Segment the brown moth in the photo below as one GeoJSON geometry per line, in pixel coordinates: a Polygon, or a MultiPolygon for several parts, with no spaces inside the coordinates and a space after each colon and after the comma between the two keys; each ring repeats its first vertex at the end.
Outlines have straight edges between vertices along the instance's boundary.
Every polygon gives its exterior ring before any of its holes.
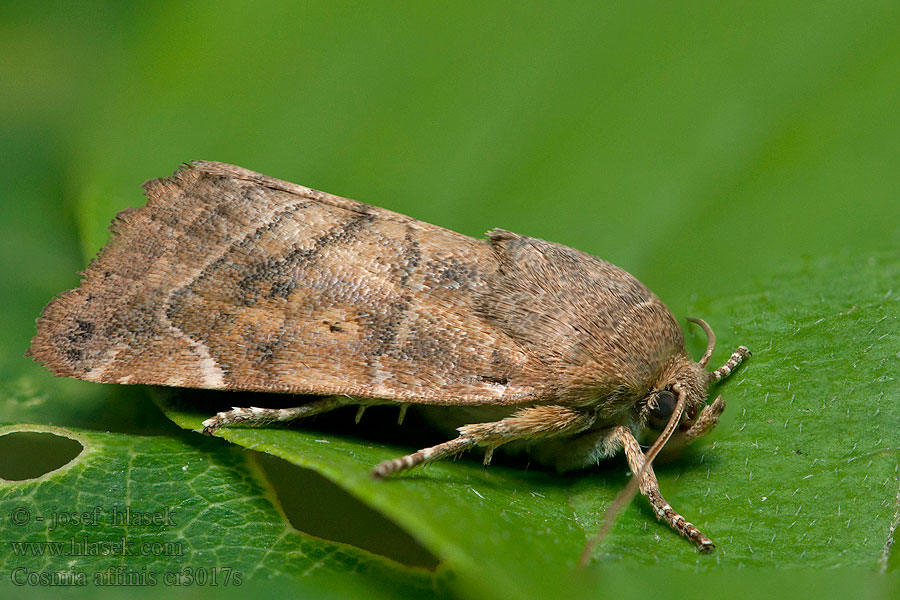
{"type": "Polygon", "coordinates": [[[622,450],[658,517],[706,551],[714,544],[663,500],[650,462],[668,440],[684,445],[711,431],[725,406],[720,397],[706,405],[708,386],[728,376],[750,353],[743,345],[718,370],[705,371],[716,341],[707,323],[692,318],[708,335],[708,348],[698,363],[687,354],[683,333],[667,307],[631,274],[607,262],[561,245],[494,228],[486,240],[471,238],[403,215],[221,163],[198,161],[165,178],[146,182],[147,205],[117,214],[109,243],[83,274],[82,286],[59,295],[43,310],[28,354],[57,374],[89,381],[322,395],[318,399],[290,409],[236,408],[204,420],[206,434],[232,424],[259,425],[290,421],[346,405],[399,404],[453,405],[484,410],[487,421],[461,426],[457,438],[374,466],[373,475],[382,477],[478,446],[486,448],[486,465],[496,447],[516,441],[541,461],[562,470],[587,467],[622,450]],[[662,431],[646,455],[637,440],[662,431]]]}

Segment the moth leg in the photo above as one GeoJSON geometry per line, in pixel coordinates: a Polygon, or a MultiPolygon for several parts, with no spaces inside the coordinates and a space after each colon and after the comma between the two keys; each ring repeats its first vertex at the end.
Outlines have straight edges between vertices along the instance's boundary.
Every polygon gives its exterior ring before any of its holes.
{"type": "Polygon", "coordinates": [[[644,475],[639,484],[641,493],[647,497],[658,518],[665,521],[669,526],[695,543],[701,552],[708,552],[715,548],[713,542],[697,529],[694,525],[687,521],[670,506],[660,493],[658,482],[651,465],[644,469],[645,457],[637,441],[632,434],[630,430],[624,427],[619,427],[615,430],[619,436],[630,468],[634,476],[639,476],[643,469],[644,475]]]}
{"type": "Polygon", "coordinates": [[[724,365],[716,369],[709,374],[710,379],[714,382],[718,382],[727,377],[742,363],[744,359],[745,359],[752,355],[748,348],[744,346],[739,346],[724,365]]]}
{"type": "MultiPolygon", "coordinates": [[[[388,401],[380,401],[376,399],[368,399],[364,400],[358,399],[354,399],[351,401],[346,402],[346,404],[358,404],[357,412],[354,419],[355,423],[359,424],[367,408],[373,406],[389,404],[394,404],[394,402],[388,401]]],[[[342,397],[346,398],[348,397],[344,396],[342,397]]],[[[307,415],[301,415],[302,417],[307,415]]]]}
{"type": "Polygon", "coordinates": [[[259,426],[277,422],[285,422],[330,411],[348,404],[363,404],[357,399],[346,396],[327,396],[299,406],[279,409],[252,407],[232,407],[232,410],[221,412],[203,422],[204,434],[211,435],[220,427],[243,423],[252,426],[259,426]]]}
{"type": "Polygon", "coordinates": [[[470,424],[458,428],[460,435],[454,439],[432,447],[422,449],[412,454],[382,462],[374,467],[372,475],[379,478],[479,446],[486,446],[488,450],[484,462],[489,463],[493,449],[501,445],[515,440],[544,438],[577,433],[589,427],[595,420],[595,414],[560,406],[537,406],[518,410],[507,418],[494,422],[470,424]]]}
{"type": "Polygon", "coordinates": [[[725,403],[720,396],[711,404],[705,406],[689,429],[679,435],[678,443],[685,444],[690,443],[707,434],[715,428],[719,421],[719,417],[725,409],[725,403]]]}

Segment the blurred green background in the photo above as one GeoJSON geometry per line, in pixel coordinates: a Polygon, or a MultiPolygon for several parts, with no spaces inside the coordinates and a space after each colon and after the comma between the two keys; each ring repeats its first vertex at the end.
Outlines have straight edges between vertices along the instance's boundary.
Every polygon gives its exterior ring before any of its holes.
{"type": "MultiPolygon", "coordinates": [[[[605,258],[637,275],[682,319],[693,297],[737,293],[749,282],[816,257],[841,253],[859,256],[897,246],[900,148],[900,2],[490,3],[215,2],[0,3],[0,376],[5,399],[20,393],[25,381],[64,386],[73,397],[93,397],[96,386],[54,383],[23,356],[40,310],[52,296],[77,284],[77,273],[106,241],[106,225],[117,210],[142,204],[141,181],[170,174],[182,162],[201,158],[229,162],[308,186],[381,206],[473,236],[497,226],[569,245],[605,258]]],[[[94,421],[79,412],[72,423],[121,430],[160,428],[111,399],[94,421]]]]}

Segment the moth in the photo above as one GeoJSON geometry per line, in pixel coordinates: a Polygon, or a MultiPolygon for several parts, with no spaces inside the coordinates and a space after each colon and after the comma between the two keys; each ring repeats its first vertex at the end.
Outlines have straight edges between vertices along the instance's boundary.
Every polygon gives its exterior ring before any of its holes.
{"type": "Polygon", "coordinates": [[[80,287],[57,296],[44,309],[28,354],[56,374],[95,382],[310,394],[320,397],[292,408],[235,407],[203,421],[206,434],[237,424],[256,426],[292,421],[347,405],[415,404],[463,407],[483,418],[460,427],[456,438],[374,466],[373,476],[383,477],[476,447],[484,448],[486,465],[496,447],[518,443],[542,462],[563,470],[589,467],[621,450],[657,516],[706,552],[714,543],[664,501],[650,463],[665,443],[686,444],[715,428],[725,405],[720,396],[707,405],[708,387],[729,375],[750,353],[741,345],[721,368],[706,370],[716,342],[711,328],[701,319],[690,319],[705,331],[709,345],[699,362],[689,357],[681,328],[664,303],[627,271],[570,247],[498,229],[479,240],[403,215],[221,163],[200,161],[181,167],[172,177],[146,181],[147,205],[120,212],[112,222],[110,242],[84,272],[80,287]],[[646,454],[638,440],[657,436],[646,454]]]}

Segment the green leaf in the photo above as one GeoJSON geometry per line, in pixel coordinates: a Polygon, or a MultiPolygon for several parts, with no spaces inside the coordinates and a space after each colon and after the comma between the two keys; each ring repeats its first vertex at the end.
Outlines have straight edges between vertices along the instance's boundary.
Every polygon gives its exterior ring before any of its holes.
{"type": "MultiPolygon", "coordinates": [[[[521,556],[529,556],[528,568],[532,574],[554,575],[574,567],[578,550],[584,541],[583,533],[568,505],[565,481],[545,473],[498,468],[484,469],[478,462],[466,461],[436,463],[405,476],[379,482],[370,476],[371,467],[383,460],[395,457],[410,450],[342,436],[331,436],[304,430],[228,428],[220,434],[230,441],[255,450],[273,454],[302,467],[314,469],[399,523],[466,582],[484,588],[485,592],[518,595],[527,594],[532,577],[523,577],[521,556]]],[[[198,430],[204,415],[172,411],[167,414],[180,425],[198,430]]]]}
{"type": "MultiPolygon", "coordinates": [[[[148,437],[33,425],[0,426],[0,443],[14,436],[39,433],[77,442],[82,448],[76,457],[64,465],[39,477],[16,481],[0,479],[0,512],[4,521],[0,568],[9,584],[34,586],[48,577],[75,585],[138,585],[165,588],[199,585],[226,588],[264,581],[308,589],[353,591],[390,582],[389,589],[437,593],[433,575],[399,568],[396,564],[351,547],[307,536],[291,528],[248,454],[201,437],[148,437]],[[355,585],[347,587],[347,576],[352,574],[355,585]]],[[[32,442],[30,447],[40,449],[43,444],[32,442]]]]}
{"type": "MultiPolygon", "coordinates": [[[[729,404],[719,428],[678,459],[657,468],[661,488],[673,506],[719,543],[713,556],[697,554],[688,543],[656,521],[642,498],[631,504],[595,557],[598,565],[624,561],[704,570],[726,566],[758,565],[886,568],[896,512],[900,409],[893,400],[900,391],[896,377],[900,293],[893,292],[900,270],[895,254],[863,260],[827,259],[760,284],[750,293],[697,304],[695,311],[719,326],[719,339],[730,345],[714,354],[722,362],[739,342],[749,346],[755,355],[719,389],[729,404]]],[[[303,430],[226,428],[219,434],[230,442],[281,457],[301,467],[312,468],[399,523],[450,567],[464,584],[493,594],[524,597],[569,573],[611,499],[627,481],[622,468],[562,476],[538,471],[496,467],[485,470],[475,461],[442,462],[380,482],[369,477],[369,469],[380,461],[414,450],[303,430]]],[[[170,409],[168,415],[184,428],[197,429],[206,415],[170,409]]]]}
{"type": "MultiPolygon", "coordinates": [[[[97,3],[87,10],[80,3],[9,3],[2,12],[0,139],[0,422],[41,424],[188,440],[136,389],[53,379],[22,356],[41,308],[53,295],[78,284],[76,273],[107,239],[106,225],[117,210],[142,204],[138,183],[169,173],[185,159],[222,160],[389,208],[472,235],[497,226],[578,247],[629,269],[666,301],[679,318],[691,314],[709,319],[720,336],[719,362],[735,344],[746,343],[756,354],[721,390],[729,404],[718,431],[658,470],[665,496],[720,545],[714,557],[699,557],[660,525],[639,498],[624,514],[577,593],[620,597],[738,595],[775,575],[744,576],[732,565],[852,565],[897,571],[898,551],[882,552],[897,521],[897,485],[889,465],[897,466],[895,356],[891,273],[896,255],[866,259],[874,250],[897,247],[898,102],[900,55],[897,2],[824,3],[808,1],[743,3],[450,3],[443,5],[304,3],[97,3]],[[848,255],[771,277],[782,265],[833,254],[838,247],[848,255]],[[692,572],[712,564],[722,569],[697,581],[692,572]]],[[[570,576],[570,549],[524,541],[492,546],[464,523],[433,523],[430,505],[406,518],[448,563],[475,565],[473,596],[510,589],[535,594],[570,576]],[[543,587],[529,585],[556,568],[543,587]]],[[[556,490],[536,514],[555,515],[564,493],[587,538],[614,493],[627,481],[622,461],[611,461],[594,473],[571,477],[493,468],[486,474],[470,459],[401,477],[434,488],[433,502],[461,472],[519,488],[556,490]]],[[[761,595],[784,594],[785,589],[860,596],[858,572],[842,568],[834,577],[814,569],[782,576],[761,595]]],[[[372,461],[419,446],[400,437],[350,466],[361,479],[372,461]]],[[[897,578],[868,581],[862,590],[887,591],[897,578]]],[[[344,437],[352,446],[370,444],[362,433],[344,437]]],[[[560,541],[574,545],[567,523],[560,541]]],[[[336,510],[330,521],[348,520],[336,510]]]]}

